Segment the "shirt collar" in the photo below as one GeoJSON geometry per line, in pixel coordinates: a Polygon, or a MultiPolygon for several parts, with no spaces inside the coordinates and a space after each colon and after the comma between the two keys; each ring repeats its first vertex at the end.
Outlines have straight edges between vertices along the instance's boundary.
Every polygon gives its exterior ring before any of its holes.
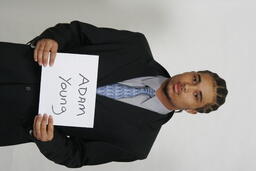
{"type": "Polygon", "coordinates": [[[145,85],[149,86],[150,87],[156,91],[166,79],[169,79],[160,75],[157,76],[153,77],[148,77],[144,79],[141,80],[141,82],[145,85]]]}
{"type": "MultiPolygon", "coordinates": [[[[153,108],[157,108],[157,110],[161,113],[166,114],[172,111],[165,107],[157,97],[158,96],[153,96],[155,97],[150,98],[147,100],[141,105],[146,106],[153,108]]],[[[145,85],[149,86],[150,87],[156,91],[167,78],[159,75],[158,76],[152,77],[148,77],[141,80],[141,82],[145,85]]]]}

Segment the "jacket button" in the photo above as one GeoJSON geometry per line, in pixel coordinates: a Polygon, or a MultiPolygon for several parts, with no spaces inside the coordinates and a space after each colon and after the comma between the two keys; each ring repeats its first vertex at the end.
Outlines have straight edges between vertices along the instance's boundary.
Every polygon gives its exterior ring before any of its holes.
{"type": "Polygon", "coordinates": [[[26,91],[30,91],[31,89],[31,87],[30,86],[26,86],[25,89],[26,91]]]}

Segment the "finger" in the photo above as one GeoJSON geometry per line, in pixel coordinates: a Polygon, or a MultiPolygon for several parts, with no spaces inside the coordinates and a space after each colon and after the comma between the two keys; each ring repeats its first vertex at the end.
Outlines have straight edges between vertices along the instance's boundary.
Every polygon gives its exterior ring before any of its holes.
{"type": "Polygon", "coordinates": [[[46,140],[48,135],[47,134],[46,128],[48,119],[48,116],[45,114],[44,113],[41,125],[41,136],[42,140],[46,140]]]}
{"type": "Polygon", "coordinates": [[[44,39],[40,39],[42,40],[39,40],[36,44],[34,51],[34,59],[37,59],[38,54],[37,54],[40,47],[44,41],[44,39]]]}
{"type": "Polygon", "coordinates": [[[46,42],[46,44],[43,51],[43,55],[42,60],[44,61],[42,61],[44,66],[47,66],[48,61],[49,57],[50,49],[52,48],[52,44],[50,43],[48,42],[50,41],[46,42]]]}
{"type": "Polygon", "coordinates": [[[41,41],[38,41],[34,50],[34,60],[37,61],[38,61],[38,52],[43,40],[39,40],[41,41]]]}
{"type": "Polygon", "coordinates": [[[37,54],[38,46],[37,48],[38,44],[38,42],[34,50],[34,54],[33,58],[34,56],[34,61],[37,62],[37,54]]]}
{"type": "Polygon", "coordinates": [[[45,45],[45,43],[43,40],[39,45],[39,46],[37,50],[37,60],[40,66],[42,65],[42,61],[43,53],[45,45]]]}
{"type": "Polygon", "coordinates": [[[36,122],[36,126],[35,130],[36,128],[36,132],[37,138],[39,138],[40,140],[41,136],[41,125],[42,119],[42,115],[39,115],[36,122]]]}
{"type": "Polygon", "coordinates": [[[33,136],[36,137],[37,137],[36,132],[36,123],[38,116],[39,115],[35,116],[33,126],[33,136]]]}
{"type": "Polygon", "coordinates": [[[53,122],[53,118],[50,114],[48,122],[48,136],[49,140],[52,140],[54,135],[54,129],[53,122]]]}
{"type": "Polygon", "coordinates": [[[53,46],[53,48],[51,50],[50,56],[50,60],[49,65],[52,66],[54,64],[56,56],[57,50],[57,46],[53,46]]]}

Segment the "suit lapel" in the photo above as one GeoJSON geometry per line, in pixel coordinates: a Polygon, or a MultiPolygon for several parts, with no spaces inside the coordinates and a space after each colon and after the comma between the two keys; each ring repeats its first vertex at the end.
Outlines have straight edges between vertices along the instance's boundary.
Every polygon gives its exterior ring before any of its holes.
{"type": "Polygon", "coordinates": [[[111,108],[108,108],[110,113],[114,113],[119,115],[123,115],[122,118],[123,119],[128,121],[126,122],[140,122],[147,123],[150,127],[154,128],[158,128],[169,120],[172,116],[174,112],[171,112],[167,114],[159,114],[153,111],[126,103],[116,100],[103,96],[97,95],[97,99],[99,103],[104,104],[104,106],[111,106],[111,108]]]}
{"type": "Polygon", "coordinates": [[[118,82],[138,77],[147,76],[151,76],[162,75],[166,77],[170,77],[170,76],[166,70],[159,64],[156,61],[152,60],[148,62],[145,62],[145,59],[139,59],[141,60],[137,60],[123,67],[118,68],[115,70],[109,70],[108,68],[100,67],[99,68],[99,73],[104,73],[99,75],[98,76],[98,80],[97,87],[103,86],[109,84],[118,82]]]}

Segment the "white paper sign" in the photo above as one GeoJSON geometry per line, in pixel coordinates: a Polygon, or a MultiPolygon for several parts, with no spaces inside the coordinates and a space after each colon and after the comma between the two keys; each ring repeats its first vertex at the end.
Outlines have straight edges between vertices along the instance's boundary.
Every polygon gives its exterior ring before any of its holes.
{"type": "Polygon", "coordinates": [[[57,53],[54,65],[51,67],[42,67],[41,82],[40,94],[39,109],[39,113],[42,114],[46,113],[53,116],[54,125],[70,126],[79,127],[85,127],[92,128],[94,123],[95,102],[96,98],[97,75],[98,69],[98,61],[99,57],[94,55],[85,55],[75,54],[61,53],[57,53]]]}

